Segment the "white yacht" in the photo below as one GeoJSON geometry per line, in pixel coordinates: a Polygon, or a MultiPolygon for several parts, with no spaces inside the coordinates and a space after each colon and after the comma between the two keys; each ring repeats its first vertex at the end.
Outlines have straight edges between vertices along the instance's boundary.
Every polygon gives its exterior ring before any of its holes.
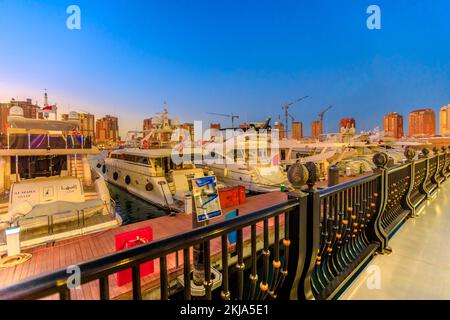
{"type": "MultiPolygon", "coordinates": [[[[203,160],[201,166],[207,170],[211,170],[215,174],[219,181],[224,183],[227,186],[243,186],[249,191],[259,193],[270,192],[279,190],[284,187],[288,188],[290,185],[287,178],[286,172],[280,164],[278,149],[271,150],[270,145],[270,139],[266,144],[262,144],[255,139],[248,139],[254,132],[247,131],[223,142],[212,142],[204,145],[202,151],[203,160]]],[[[256,137],[260,136],[256,132],[256,137]]]]}
{"type": "Polygon", "coordinates": [[[102,158],[92,159],[92,166],[99,175],[105,178],[105,180],[126,190],[130,193],[142,199],[162,207],[171,209],[176,211],[180,211],[184,209],[186,199],[190,199],[189,194],[192,188],[191,181],[194,178],[198,178],[206,176],[203,169],[197,168],[191,163],[184,163],[177,165],[171,160],[172,148],[145,149],[135,148],[127,148],[113,151],[106,157],[102,158]]]}
{"type": "Polygon", "coordinates": [[[92,146],[91,138],[78,132],[78,114],[72,112],[69,121],[61,121],[41,119],[29,119],[24,117],[22,108],[14,106],[9,109],[8,123],[11,125],[6,134],[0,134],[0,253],[6,244],[6,230],[12,227],[20,227],[22,248],[60,239],[114,227],[121,225],[121,220],[115,213],[114,204],[110,198],[109,192],[103,179],[93,180],[87,157],[99,153],[98,149],[92,146]]]}

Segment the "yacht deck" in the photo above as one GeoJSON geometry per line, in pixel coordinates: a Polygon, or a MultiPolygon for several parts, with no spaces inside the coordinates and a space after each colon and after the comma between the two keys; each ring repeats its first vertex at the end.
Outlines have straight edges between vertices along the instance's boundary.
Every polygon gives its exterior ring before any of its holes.
{"type": "MultiPolygon", "coordinates": [[[[6,269],[0,270],[0,287],[4,287],[25,279],[54,271],[115,252],[115,235],[121,233],[149,226],[153,229],[154,240],[160,239],[191,230],[192,224],[191,215],[179,214],[173,217],[167,216],[145,221],[100,232],[57,242],[51,244],[30,249],[24,251],[33,255],[30,260],[22,264],[6,269]]],[[[225,214],[239,207],[241,216],[285,201],[287,197],[285,193],[273,192],[248,198],[246,204],[225,210],[225,214]]],[[[148,298],[158,298],[151,293],[159,294],[159,286],[159,262],[155,260],[155,273],[142,278],[142,284],[143,294],[148,298]]],[[[72,299],[99,299],[98,282],[95,281],[84,285],[78,290],[71,290],[72,299]]],[[[114,299],[131,299],[131,283],[121,287],[117,286],[116,275],[109,275],[110,295],[114,299]]],[[[177,260],[181,263],[177,266],[176,254],[167,255],[167,260],[169,277],[172,281],[183,272],[182,264],[183,258],[181,251],[177,260]]],[[[221,252],[221,241],[211,241],[211,255],[213,263],[220,260],[221,252]]],[[[257,235],[262,238],[263,228],[262,224],[257,224],[257,235]]],[[[244,241],[248,242],[250,238],[250,229],[244,231],[244,241]]],[[[221,217],[213,222],[221,221],[225,217],[221,217]]],[[[262,240],[257,242],[259,248],[261,244],[262,240]]],[[[273,230],[273,221],[269,225],[273,230]]],[[[249,242],[244,246],[249,247],[249,242]]],[[[55,295],[49,298],[57,298],[55,295]]],[[[282,218],[279,223],[283,223],[282,218]]]]}

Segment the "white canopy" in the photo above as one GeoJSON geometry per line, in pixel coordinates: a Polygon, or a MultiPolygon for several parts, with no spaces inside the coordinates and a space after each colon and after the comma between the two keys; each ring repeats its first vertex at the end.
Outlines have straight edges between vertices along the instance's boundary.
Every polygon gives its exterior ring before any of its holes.
{"type": "Polygon", "coordinates": [[[7,120],[14,128],[33,129],[39,129],[51,131],[72,131],[77,129],[79,125],[79,121],[77,120],[58,121],[56,120],[31,119],[19,116],[8,116],[7,120]]]}

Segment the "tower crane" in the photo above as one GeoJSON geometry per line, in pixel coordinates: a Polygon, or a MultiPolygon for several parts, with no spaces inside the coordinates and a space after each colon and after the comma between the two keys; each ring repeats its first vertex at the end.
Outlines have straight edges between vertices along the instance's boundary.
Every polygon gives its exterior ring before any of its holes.
{"type": "Polygon", "coordinates": [[[285,119],[285,123],[286,139],[288,136],[288,119],[290,116],[292,120],[293,118],[293,117],[289,112],[289,108],[295,104],[309,97],[310,96],[305,96],[303,97],[298,99],[292,102],[285,104],[282,107],[283,112],[284,110],[285,119]]]}
{"type": "Polygon", "coordinates": [[[235,119],[239,119],[240,118],[239,115],[234,115],[233,113],[229,114],[212,113],[207,112],[207,114],[214,115],[215,115],[231,118],[232,124],[232,128],[234,128],[234,121],[235,119]]]}
{"type": "Polygon", "coordinates": [[[323,135],[323,121],[325,113],[329,111],[332,107],[333,109],[333,105],[328,106],[325,110],[324,110],[319,113],[320,123],[320,125],[322,132],[323,135]]]}

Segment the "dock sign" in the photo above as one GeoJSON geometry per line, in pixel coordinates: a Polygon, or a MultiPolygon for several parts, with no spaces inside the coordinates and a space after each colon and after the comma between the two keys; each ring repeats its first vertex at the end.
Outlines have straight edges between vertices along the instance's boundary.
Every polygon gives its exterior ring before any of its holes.
{"type": "Polygon", "coordinates": [[[197,222],[203,222],[215,218],[220,217],[222,214],[216,180],[216,176],[207,176],[209,177],[204,177],[192,179],[193,194],[197,217],[197,222]]]}

